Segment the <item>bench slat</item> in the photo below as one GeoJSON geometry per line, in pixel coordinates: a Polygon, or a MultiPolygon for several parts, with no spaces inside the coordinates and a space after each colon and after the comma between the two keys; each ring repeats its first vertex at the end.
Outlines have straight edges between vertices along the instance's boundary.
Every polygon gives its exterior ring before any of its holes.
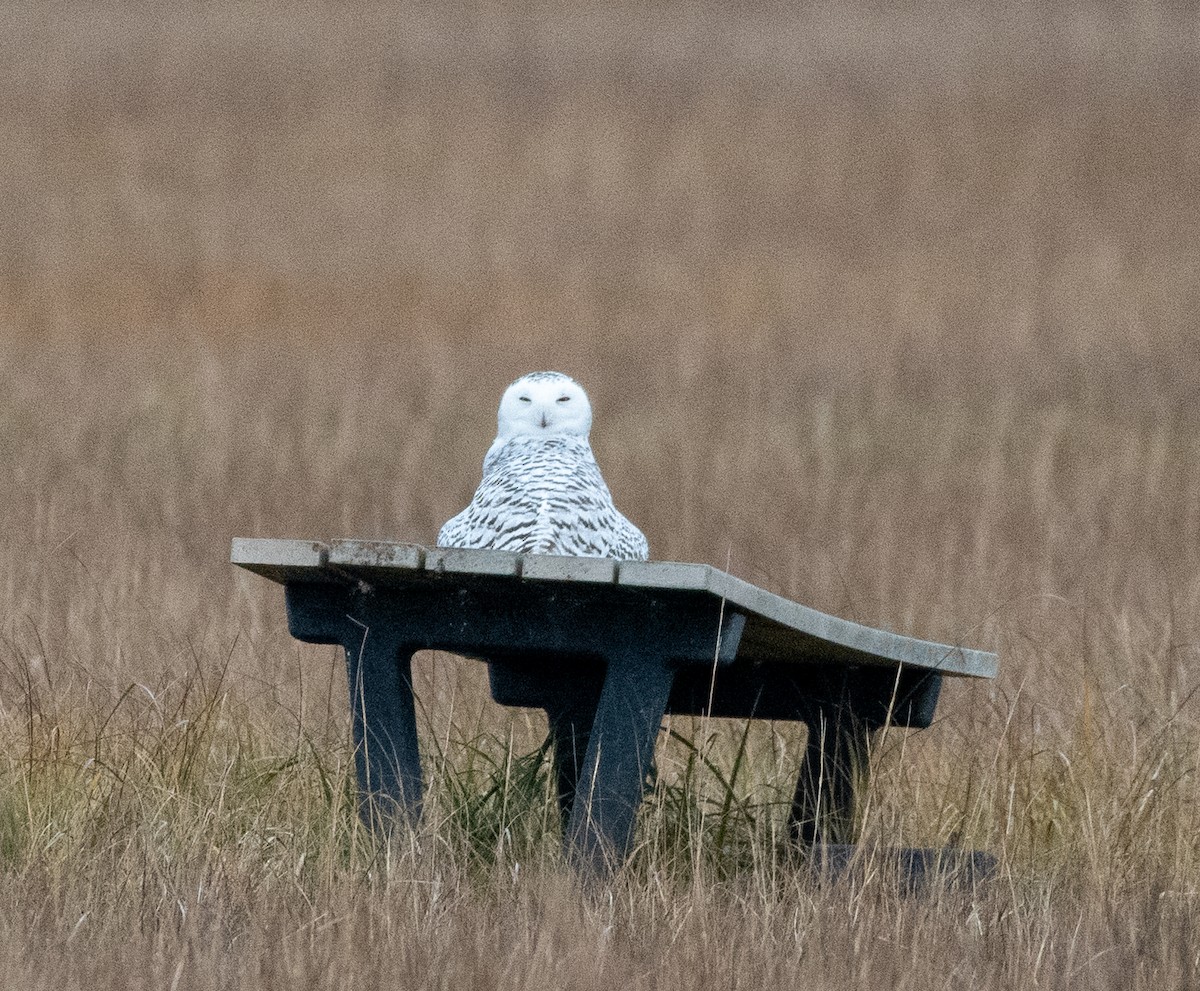
{"type": "Polygon", "coordinates": [[[554,555],[527,554],[522,557],[521,577],[526,580],[566,581],[605,584],[614,584],[617,580],[617,562],[612,559],[554,555]]]}
{"type": "Polygon", "coordinates": [[[329,546],[328,565],[330,569],[359,580],[381,585],[402,584],[411,580],[412,573],[423,571],[426,553],[422,546],[410,543],[342,539],[333,541],[329,546]]]}
{"type": "Polygon", "coordinates": [[[461,574],[516,577],[520,574],[521,556],[513,552],[454,548],[435,548],[426,550],[425,571],[461,574]]]}
{"type": "Polygon", "coordinates": [[[301,580],[320,581],[324,575],[328,549],[323,543],[315,541],[248,538],[233,538],[231,550],[231,563],[280,583],[301,580]]]}

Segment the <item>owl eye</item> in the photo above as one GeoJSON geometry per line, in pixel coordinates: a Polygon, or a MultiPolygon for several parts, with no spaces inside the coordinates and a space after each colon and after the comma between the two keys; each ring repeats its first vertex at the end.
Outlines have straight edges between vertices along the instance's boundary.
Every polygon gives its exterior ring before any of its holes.
{"type": "Polygon", "coordinates": [[[565,403],[570,400],[570,396],[563,395],[557,399],[557,403],[565,403]]]}
{"type": "Polygon", "coordinates": [[[525,403],[529,403],[532,401],[530,396],[525,395],[519,396],[519,401],[525,403]]]}

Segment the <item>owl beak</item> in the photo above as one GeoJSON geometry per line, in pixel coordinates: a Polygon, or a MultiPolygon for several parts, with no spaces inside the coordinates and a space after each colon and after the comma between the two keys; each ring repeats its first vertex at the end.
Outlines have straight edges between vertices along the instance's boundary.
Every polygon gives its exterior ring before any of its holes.
{"type": "Polygon", "coordinates": [[[541,428],[546,428],[548,425],[548,420],[544,411],[541,416],[540,424],[539,424],[541,428]]]}

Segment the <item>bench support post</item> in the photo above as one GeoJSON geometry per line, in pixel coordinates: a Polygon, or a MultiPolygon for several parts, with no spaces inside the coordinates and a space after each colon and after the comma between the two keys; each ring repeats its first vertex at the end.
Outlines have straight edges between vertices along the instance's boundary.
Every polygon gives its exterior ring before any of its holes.
{"type": "Polygon", "coordinates": [[[592,729],[594,725],[602,682],[580,679],[575,693],[548,700],[545,705],[554,765],[556,792],[564,838],[569,835],[570,820],[579,781],[584,777],[583,771],[592,729]]]}
{"type": "Polygon", "coordinates": [[[364,823],[384,835],[398,822],[416,823],[420,815],[423,789],[411,672],[412,651],[387,636],[387,631],[362,629],[362,640],[345,645],[359,800],[359,814],[364,823]]]}
{"type": "MultiPolygon", "coordinates": [[[[582,872],[594,876],[605,876],[621,864],[631,848],[635,818],[654,757],[656,739],[665,713],[675,673],[657,652],[629,647],[620,653],[610,657],[582,763],[564,835],[564,849],[569,862],[582,872]]],[[[557,762],[573,765],[573,757],[560,752],[556,754],[557,762]]]]}
{"type": "Polygon", "coordinates": [[[359,812],[363,823],[384,836],[398,823],[413,824],[419,819],[423,790],[411,673],[412,645],[398,636],[399,630],[393,619],[363,605],[353,592],[323,584],[293,583],[285,587],[289,629],[294,637],[308,643],[340,644],[345,651],[358,789],[359,812]]]}
{"type": "Polygon", "coordinates": [[[818,844],[846,844],[855,842],[857,828],[855,812],[856,791],[866,780],[869,773],[869,754],[870,726],[847,711],[822,709],[806,720],[808,728],[806,749],[789,818],[788,829],[793,843],[809,849],[818,844]]]}

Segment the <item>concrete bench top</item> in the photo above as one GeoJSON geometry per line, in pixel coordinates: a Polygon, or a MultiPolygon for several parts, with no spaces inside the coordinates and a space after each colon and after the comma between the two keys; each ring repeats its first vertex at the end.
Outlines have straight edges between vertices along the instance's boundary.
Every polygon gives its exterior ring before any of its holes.
{"type": "Polygon", "coordinates": [[[548,606],[555,593],[569,587],[594,593],[611,586],[614,599],[634,594],[713,597],[747,618],[734,663],[769,661],[827,661],[833,657],[849,664],[902,665],[961,677],[994,678],[998,669],[996,653],[925,641],[877,629],[825,614],[770,592],[709,565],[660,561],[647,562],[515,553],[502,551],[428,548],[412,543],[353,540],[316,541],[276,539],[234,538],[230,562],[279,583],[362,583],[371,588],[402,589],[444,583],[448,588],[516,586],[531,596],[545,596],[548,606]]]}

